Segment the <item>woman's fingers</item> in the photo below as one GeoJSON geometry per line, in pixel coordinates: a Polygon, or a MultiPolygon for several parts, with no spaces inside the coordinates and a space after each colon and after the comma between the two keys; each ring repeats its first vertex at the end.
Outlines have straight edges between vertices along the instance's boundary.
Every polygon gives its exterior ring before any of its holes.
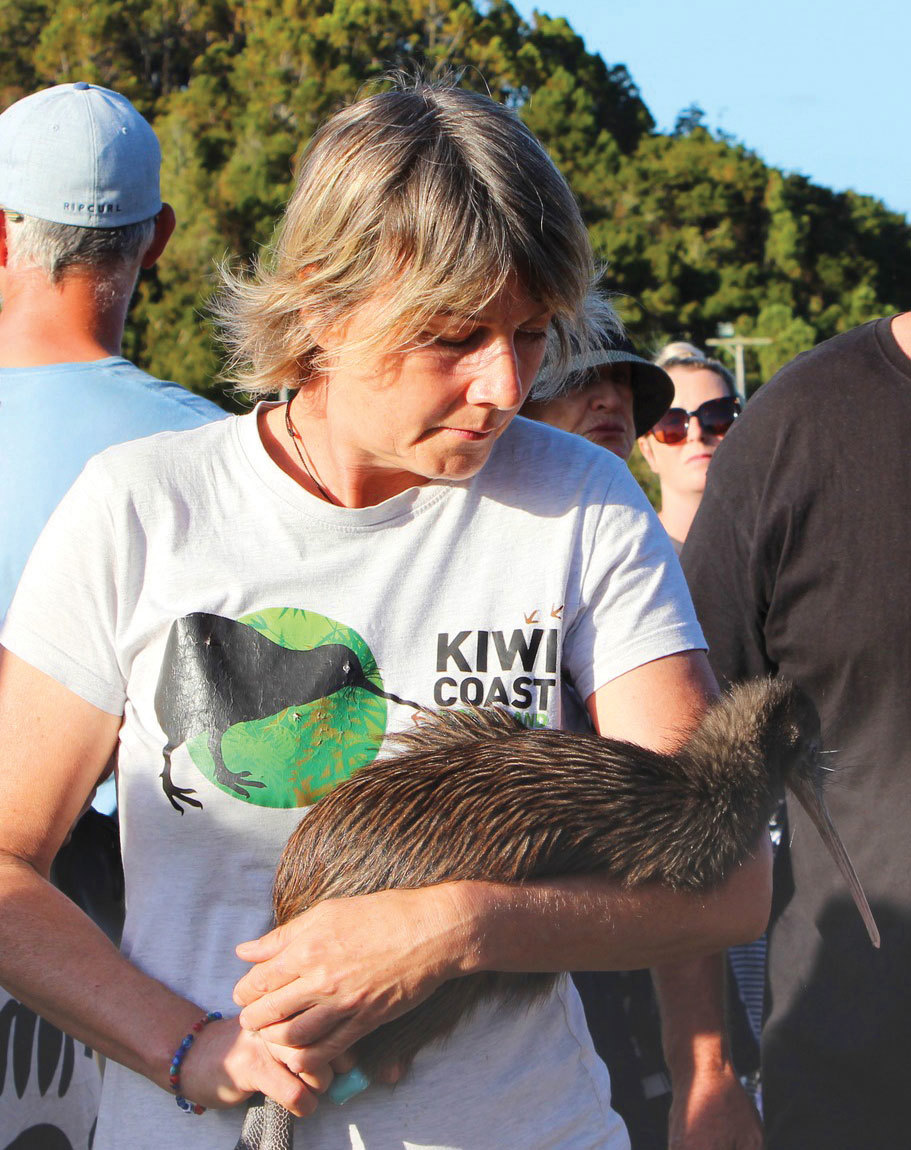
{"type": "Polygon", "coordinates": [[[297,1077],[312,1091],[317,1094],[325,1094],[335,1077],[335,1070],[326,1059],[321,1060],[306,1049],[281,1045],[264,1039],[266,1047],[273,1058],[285,1066],[291,1073],[297,1077]]]}
{"type": "Polygon", "coordinates": [[[329,1007],[316,1007],[292,1018],[261,1028],[257,1033],[268,1043],[298,1050],[301,1065],[307,1068],[314,1068],[324,1062],[332,1062],[341,1056],[360,1038],[372,1028],[357,1024],[357,1016],[348,1016],[341,1018],[335,1010],[329,1007]]]}
{"type": "MultiPolygon", "coordinates": [[[[300,973],[300,960],[295,959],[295,945],[299,939],[306,937],[307,923],[305,916],[301,916],[257,939],[240,944],[235,950],[239,958],[256,964],[235,984],[233,997],[236,1004],[243,1007],[255,1002],[295,980],[300,973]]],[[[284,1015],[280,1014],[267,1019],[274,1022],[284,1015]]]]}
{"type": "Polygon", "coordinates": [[[330,1071],[328,1080],[324,1082],[316,1075],[298,1076],[278,1061],[270,1058],[269,1063],[263,1065],[260,1075],[259,1091],[278,1103],[290,1112],[299,1117],[306,1117],[316,1110],[318,1103],[318,1095],[328,1089],[332,1076],[330,1071]],[[320,1083],[321,1088],[317,1091],[310,1085],[311,1081],[320,1083]]]}
{"type": "Polygon", "coordinates": [[[290,924],[286,924],[270,931],[259,938],[243,942],[237,945],[235,952],[244,962],[263,962],[273,957],[283,949],[290,924]]]}
{"type": "MultiPolygon", "coordinates": [[[[267,1041],[282,1045],[298,1047],[312,1045],[322,1040],[341,1023],[346,1021],[355,1012],[340,1009],[336,1002],[332,1005],[316,1004],[302,1011],[298,1008],[302,992],[296,983],[290,983],[285,987],[266,995],[243,1010],[240,1016],[240,1023],[245,1029],[260,1032],[267,1041]]],[[[341,1053],[346,1047],[340,1047],[333,1056],[341,1053]]]]}
{"type": "Polygon", "coordinates": [[[331,1067],[335,1074],[341,1075],[346,1073],[352,1069],[356,1064],[356,1058],[350,1051],[346,1051],[332,1060],[331,1067]]]}
{"type": "Polygon", "coordinates": [[[328,1058],[310,1060],[303,1076],[294,1072],[276,1056],[261,1036],[242,1029],[235,1018],[212,1023],[202,1031],[184,1058],[181,1069],[181,1092],[192,1101],[208,1107],[226,1107],[238,1105],[257,1092],[265,1094],[296,1115],[302,1117],[312,1114],[316,1108],[319,1094],[327,1089],[333,1077],[328,1058]]]}

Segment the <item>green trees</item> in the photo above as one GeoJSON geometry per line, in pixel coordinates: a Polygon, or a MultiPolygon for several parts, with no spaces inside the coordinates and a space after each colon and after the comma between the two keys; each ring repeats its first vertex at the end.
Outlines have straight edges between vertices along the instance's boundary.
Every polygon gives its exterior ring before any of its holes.
{"type": "Polygon", "coordinates": [[[649,343],[680,334],[700,344],[723,322],[733,323],[739,334],[773,336],[775,343],[752,357],[753,384],[765,379],[802,349],[866,320],[898,308],[911,289],[911,226],[871,197],[835,192],[811,184],[805,177],[785,174],[767,166],[743,145],[712,134],[698,123],[685,133],[645,136],[634,152],[623,157],[612,183],[605,190],[606,214],[591,227],[594,241],[610,257],[610,281],[627,299],[620,304],[632,328],[649,343]]]}
{"type": "Polygon", "coordinates": [[[319,122],[394,65],[452,68],[462,71],[462,82],[509,102],[542,139],[576,191],[599,255],[609,264],[605,280],[634,335],[650,347],[673,335],[702,341],[724,320],[744,334],[774,335],[776,342],[751,362],[756,382],[803,347],[899,305],[911,296],[911,227],[870,197],[832,191],[768,167],[743,145],[707,130],[698,107],[684,110],[672,135],[659,135],[629,73],[590,53],[566,21],[538,14],[526,24],[507,0],[95,0],[88,8],[61,0],[0,0],[0,106],[44,85],[82,78],[124,91],[153,122],[164,149],[163,192],[177,210],[179,227],[159,268],[143,281],[134,304],[126,352],[152,371],[213,395],[222,393],[220,353],[205,313],[220,258],[245,260],[268,239],[291,186],[294,161],[319,122]]]}

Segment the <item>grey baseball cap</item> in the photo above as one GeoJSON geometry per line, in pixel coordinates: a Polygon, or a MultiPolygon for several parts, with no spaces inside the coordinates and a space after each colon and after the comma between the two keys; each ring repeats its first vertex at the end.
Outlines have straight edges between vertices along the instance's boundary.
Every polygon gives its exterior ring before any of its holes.
{"type": "MultiPolygon", "coordinates": [[[[633,417],[637,436],[645,435],[671,406],[674,394],[673,382],[665,370],[639,355],[626,335],[615,335],[610,342],[599,348],[577,355],[571,359],[567,370],[563,375],[562,394],[584,386],[598,368],[623,363],[630,363],[633,400],[633,417]]],[[[539,379],[544,384],[552,384],[556,381],[545,369],[539,379]]]]}
{"type": "Polygon", "coordinates": [[[18,101],[0,115],[0,207],[57,223],[103,228],[124,226],[153,217],[161,210],[159,177],[161,154],[157,138],[150,125],[123,95],[83,81],[44,89],[18,101]]]}

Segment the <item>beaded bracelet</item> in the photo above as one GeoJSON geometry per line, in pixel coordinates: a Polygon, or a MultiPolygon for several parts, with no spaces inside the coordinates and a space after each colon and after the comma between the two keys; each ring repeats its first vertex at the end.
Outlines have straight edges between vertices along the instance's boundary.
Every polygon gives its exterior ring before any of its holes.
{"type": "Polygon", "coordinates": [[[190,1032],[184,1037],[174,1054],[170,1065],[169,1080],[170,1089],[176,1094],[176,1103],[183,1112],[199,1115],[204,1113],[206,1108],[198,1104],[192,1103],[180,1093],[180,1075],[181,1065],[188,1051],[193,1044],[198,1033],[211,1021],[219,1020],[224,1016],[218,1011],[213,1011],[208,1013],[193,1025],[190,1032]]]}

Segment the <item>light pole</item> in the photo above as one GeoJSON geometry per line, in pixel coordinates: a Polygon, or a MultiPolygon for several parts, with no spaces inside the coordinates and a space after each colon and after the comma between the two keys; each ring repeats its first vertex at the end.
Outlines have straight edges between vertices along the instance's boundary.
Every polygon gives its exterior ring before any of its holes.
{"type": "Polygon", "coordinates": [[[748,337],[735,335],[733,324],[718,324],[719,337],[706,339],[706,346],[725,348],[733,351],[735,362],[735,388],[742,403],[746,404],[746,394],[744,352],[744,347],[767,346],[775,341],[770,337],[748,337]]]}

